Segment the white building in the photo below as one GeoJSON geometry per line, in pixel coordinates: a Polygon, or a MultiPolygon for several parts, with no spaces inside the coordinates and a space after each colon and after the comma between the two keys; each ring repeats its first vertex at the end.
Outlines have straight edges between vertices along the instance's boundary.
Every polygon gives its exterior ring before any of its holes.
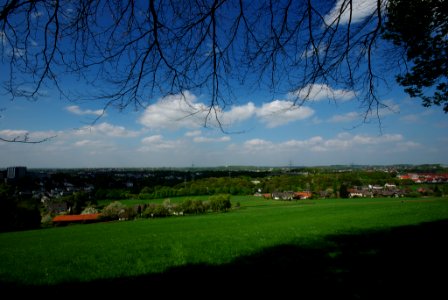
{"type": "Polygon", "coordinates": [[[27,172],[27,168],[22,166],[17,166],[13,167],[8,167],[7,170],[7,178],[10,179],[17,179],[26,176],[27,172]]]}

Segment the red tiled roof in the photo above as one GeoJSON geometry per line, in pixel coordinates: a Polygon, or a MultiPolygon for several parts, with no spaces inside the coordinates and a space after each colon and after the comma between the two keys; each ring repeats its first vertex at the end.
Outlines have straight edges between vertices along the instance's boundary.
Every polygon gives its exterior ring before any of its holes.
{"type": "Polygon", "coordinates": [[[74,215],[60,215],[53,218],[53,222],[74,222],[91,221],[96,220],[99,218],[100,214],[99,213],[98,214],[94,214],[74,215]]]}
{"type": "Polygon", "coordinates": [[[302,198],[310,198],[312,195],[312,193],[308,191],[303,191],[301,192],[295,192],[294,195],[295,197],[302,198]]]}

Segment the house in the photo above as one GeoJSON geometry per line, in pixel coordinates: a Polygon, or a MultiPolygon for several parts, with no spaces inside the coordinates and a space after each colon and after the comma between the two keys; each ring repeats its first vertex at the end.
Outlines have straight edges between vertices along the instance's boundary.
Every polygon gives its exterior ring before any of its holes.
{"type": "Polygon", "coordinates": [[[391,189],[395,190],[397,188],[395,184],[390,184],[386,183],[384,186],[384,188],[389,190],[391,189]]]}
{"type": "Polygon", "coordinates": [[[312,193],[308,191],[304,191],[300,192],[295,192],[294,195],[294,199],[298,199],[302,200],[311,198],[312,197],[312,193]]]}
{"type": "Polygon", "coordinates": [[[288,191],[284,192],[273,192],[272,194],[272,198],[275,200],[292,200],[294,197],[294,192],[288,191]]]}
{"type": "Polygon", "coordinates": [[[60,224],[79,223],[89,223],[98,222],[100,219],[100,215],[102,214],[97,213],[96,214],[92,214],[74,215],[61,215],[54,217],[52,221],[56,224],[60,224]]]}
{"type": "Polygon", "coordinates": [[[272,198],[272,194],[268,193],[264,193],[263,195],[262,193],[263,198],[267,199],[271,199],[272,198]]]}
{"type": "Polygon", "coordinates": [[[349,198],[362,197],[364,197],[364,193],[360,190],[356,189],[348,189],[348,194],[349,198]]]}

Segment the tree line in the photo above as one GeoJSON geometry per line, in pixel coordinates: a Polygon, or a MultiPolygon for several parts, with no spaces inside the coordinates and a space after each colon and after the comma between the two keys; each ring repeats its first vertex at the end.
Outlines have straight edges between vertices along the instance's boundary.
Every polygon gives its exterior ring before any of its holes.
{"type": "MultiPolygon", "coordinates": [[[[138,199],[144,200],[157,199],[164,199],[181,196],[200,196],[207,195],[211,197],[218,195],[252,195],[256,193],[268,193],[290,191],[310,191],[314,198],[330,197],[334,198],[347,196],[347,189],[357,186],[393,184],[402,189],[407,189],[410,196],[429,195],[439,196],[448,194],[448,184],[417,185],[410,180],[399,180],[395,172],[357,170],[336,172],[332,171],[315,170],[310,172],[268,173],[254,177],[244,174],[233,178],[227,173],[219,173],[221,177],[202,177],[198,175],[196,179],[182,180],[183,176],[168,176],[167,182],[159,178],[152,181],[142,176],[141,181],[134,178],[134,185],[126,187],[123,183],[130,178],[120,177],[121,181],[117,179],[106,184],[101,184],[90,191],[79,190],[67,195],[60,196],[48,200],[54,203],[64,203],[70,214],[80,214],[88,207],[96,207],[99,200],[115,200],[138,199]]],[[[29,178],[25,178],[15,183],[0,183],[0,209],[2,216],[0,223],[0,231],[15,230],[22,230],[40,227],[41,217],[50,213],[44,209],[40,198],[30,193],[23,192],[26,188],[31,189],[35,181],[29,178]]],[[[189,208],[182,207],[182,211],[186,212],[214,210],[210,205],[193,201],[186,204],[189,208]]],[[[152,205],[141,210],[140,214],[152,215],[162,215],[167,212],[167,206],[160,206],[152,205]]],[[[60,174],[53,179],[51,184],[57,186],[57,181],[66,182],[68,178],[75,179],[74,174],[67,177],[60,174]]],[[[86,183],[80,179],[72,181],[81,184],[86,183]]],[[[99,183],[108,181],[100,177],[99,183]]],[[[115,178],[110,173],[108,178],[115,178]]]]}

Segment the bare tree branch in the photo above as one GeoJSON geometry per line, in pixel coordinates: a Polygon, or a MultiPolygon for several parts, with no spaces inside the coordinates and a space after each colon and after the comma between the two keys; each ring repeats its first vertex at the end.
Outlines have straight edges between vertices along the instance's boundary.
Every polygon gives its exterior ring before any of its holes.
{"type": "Polygon", "coordinates": [[[41,139],[36,140],[32,140],[27,132],[26,134],[14,137],[9,139],[7,138],[0,137],[0,141],[4,142],[13,143],[18,143],[33,144],[37,144],[46,142],[52,139],[58,137],[56,136],[52,136],[41,139]]]}
{"type": "Polygon", "coordinates": [[[191,91],[210,95],[204,126],[210,126],[209,118],[214,118],[221,130],[225,130],[219,118],[221,112],[234,101],[233,90],[237,84],[247,88],[267,88],[271,91],[297,95],[293,103],[300,106],[309,101],[313,85],[320,84],[355,91],[366,117],[383,105],[376,93],[378,83],[382,78],[377,68],[377,45],[384,18],[385,0],[377,0],[377,8],[362,20],[354,20],[355,7],[352,0],[336,1],[341,6],[334,8],[334,2],[294,1],[290,0],[274,1],[270,0],[256,1],[230,0],[198,1],[162,1],[80,0],[75,2],[67,0],[10,0],[0,7],[0,53],[3,61],[8,67],[8,76],[2,87],[12,98],[19,97],[38,99],[46,90],[55,88],[63,98],[75,101],[80,99],[100,102],[107,108],[125,109],[131,105],[139,109],[154,98],[191,91]],[[64,81],[75,76],[85,88],[73,91],[64,81]]]}

